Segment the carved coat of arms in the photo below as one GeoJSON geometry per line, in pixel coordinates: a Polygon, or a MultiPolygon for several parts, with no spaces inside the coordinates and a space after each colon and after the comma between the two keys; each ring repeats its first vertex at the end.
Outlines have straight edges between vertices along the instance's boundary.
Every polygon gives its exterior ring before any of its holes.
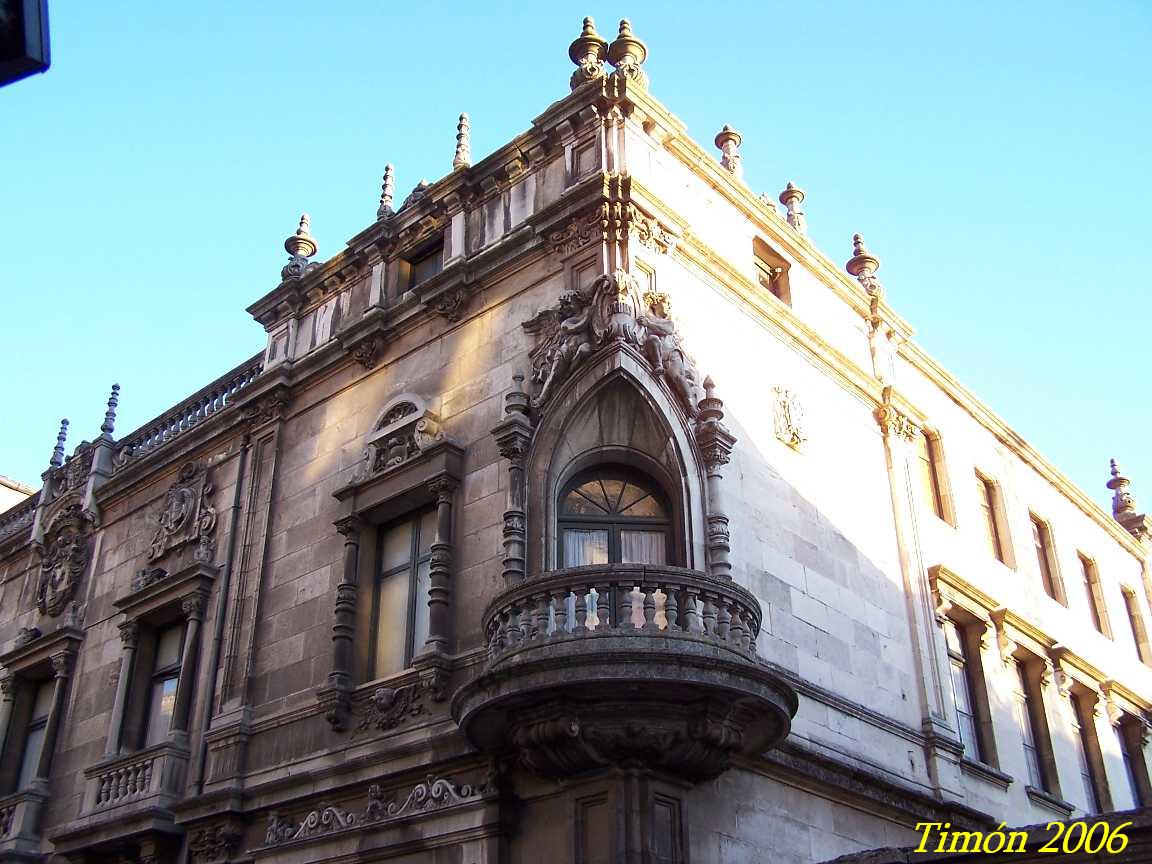
{"type": "Polygon", "coordinates": [[[72,504],[63,510],[53,521],[46,534],[41,552],[41,567],[37,591],[37,605],[40,612],[54,617],[61,614],[75,595],[87,564],[89,555],[88,546],[87,523],[90,519],[82,510],[79,504],[72,504]]]}
{"type": "Polygon", "coordinates": [[[213,489],[203,466],[191,461],[182,467],[178,479],[167,492],[156,520],[157,526],[152,538],[147,555],[148,561],[157,561],[173,550],[193,541],[198,543],[196,554],[197,560],[210,561],[214,551],[213,533],[216,525],[216,512],[211,503],[210,496],[213,489]]]}

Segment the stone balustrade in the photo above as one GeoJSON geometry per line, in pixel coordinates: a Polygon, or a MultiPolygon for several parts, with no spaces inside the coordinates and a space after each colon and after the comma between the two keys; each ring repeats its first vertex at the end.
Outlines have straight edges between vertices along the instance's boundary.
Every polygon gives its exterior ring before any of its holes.
{"type": "Polygon", "coordinates": [[[137,761],[118,765],[96,776],[96,795],[95,804],[97,808],[116,805],[136,797],[149,793],[152,789],[155,755],[151,755],[137,761]]]}
{"type": "Polygon", "coordinates": [[[39,500],[39,493],[36,493],[0,514],[0,540],[4,540],[20,531],[29,532],[34,521],[35,513],[39,500]]]}
{"type": "Polygon", "coordinates": [[[115,465],[117,470],[142,456],[152,452],[230,405],[238,392],[252,383],[263,370],[263,354],[260,354],[216,380],[174,408],[166,412],[118,441],[115,465]]]}
{"type": "Polygon", "coordinates": [[[501,593],[488,608],[484,622],[490,665],[497,665],[506,654],[548,642],[604,636],[653,636],[715,643],[746,657],[755,658],[755,641],[761,625],[761,610],[752,594],[729,580],[720,580],[699,571],[663,566],[617,564],[567,568],[524,581],[501,593]]]}

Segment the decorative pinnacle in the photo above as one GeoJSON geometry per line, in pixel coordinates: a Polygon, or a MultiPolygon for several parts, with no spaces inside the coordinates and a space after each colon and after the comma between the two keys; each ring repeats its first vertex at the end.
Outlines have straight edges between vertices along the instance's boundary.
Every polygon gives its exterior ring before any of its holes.
{"type": "Polygon", "coordinates": [[[856,278],[870,295],[880,295],[883,290],[881,284],[875,274],[880,265],[880,261],[865,248],[863,239],[860,234],[854,234],[853,239],[853,256],[845,265],[847,271],[856,278]]]}
{"type": "Polygon", "coordinates": [[[291,257],[310,257],[317,253],[318,247],[310,232],[310,216],[306,213],[302,213],[297,230],[285,240],[285,248],[291,257]]]}
{"type": "Polygon", "coordinates": [[[384,218],[393,212],[392,208],[393,202],[395,181],[394,172],[394,166],[389,163],[385,167],[382,184],[382,191],[377,214],[378,219],[384,218]]]}
{"type": "Polygon", "coordinates": [[[455,154],[452,165],[454,170],[470,167],[470,121],[467,113],[461,113],[458,122],[456,139],[457,141],[455,154]]]}
{"type": "Polygon", "coordinates": [[[570,85],[573,90],[586,83],[603,77],[602,65],[609,48],[608,42],[596,32],[593,19],[587,16],[583,21],[583,28],[580,36],[572,42],[569,48],[569,57],[578,67],[570,79],[570,85]]]}
{"type": "Polygon", "coordinates": [[[118,397],[121,385],[113,384],[107,405],[104,421],[100,428],[101,433],[106,437],[111,438],[114,428],[116,417],[116,410],[118,406],[118,397]]]}
{"type": "Polygon", "coordinates": [[[738,178],[742,177],[741,156],[739,152],[739,148],[742,142],[742,135],[729,125],[725,124],[720,132],[714,138],[715,145],[721,150],[721,166],[738,178]]]}
{"type": "Polygon", "coordinates": [[[517,371],[513,376],[513,389],[505,397],[505,413],[509,415],[516,414],[528,414],[529,398],[523,389],[523,382],[525,377],[522,372],[517,371]]]}
{"type": "Polygon", "coordinates": [[[799,205],[805,200],[806,195],[804,191],[789,181],[784,189],[780,194],[778,199],[787,209],[786,221],[794,228],[801,233],[806,233],[806,218],[799,205]]]}
{"type": "Polygon", "coordinates": [[[56,442],[50,462],[50,468],[56,468],[61,466],[64,461],[65,444],[69,422],[67,419],[62,419],[56,442]]]}
{"type": "Polygon", "coordinates": [[[1117,519],[1123,514],[1131,514],[1136,512],[1136,501],[1128,489],[1131,480],[1122,475],[1115,459],[1110,459],[1110,466],[1111,479],[1105,485],[1114,492],[1113,501],[1113,514],[1117,519]]]}
{"type": "Polygon", "coordinates": [[[643,85],[647,86],[647,76],[640,67],[645,61],[647,57],[647,47],[642,41],[634,36],[630,23],[626,18],[620,21],[618,36],[608,48],[607,60],[625,77],[629,78],[643,85]]]}
{"type": "Polygon", "coordinates": [[[714,381],[707,375],[703,383],[705,395],[698,403],[699,412],[697,418],[699,423],[706,424],[711,421],[720,421],[724,418],[723,403],[716,395],[714,381]]]}

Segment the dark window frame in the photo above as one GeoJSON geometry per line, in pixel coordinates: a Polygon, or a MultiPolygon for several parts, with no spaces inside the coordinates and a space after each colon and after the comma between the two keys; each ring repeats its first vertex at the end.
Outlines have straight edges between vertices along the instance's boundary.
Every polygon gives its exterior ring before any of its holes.
{"type": "Polygon", "coordinates": [[[594,465],[577,473],[565,484],[557,500],[557,560],[560,567],[574,566],[565,561],[564,552],[565,530],[607,529],[609,537],[608,552],[608,563],[620,563],[621,532],[627,530],[660,531],[664,536],[664,561],[672,565],[675,554],[673,539],[674,517],[667,494],[659,483],[647,473],[616,464],[594,465]],[[666,515],[662,517],[629,517],[618,514],[564,514],[564,503],[570,493],[592,479],[603,479],[621,480],[644,490],[662,506],[666,515]]]}

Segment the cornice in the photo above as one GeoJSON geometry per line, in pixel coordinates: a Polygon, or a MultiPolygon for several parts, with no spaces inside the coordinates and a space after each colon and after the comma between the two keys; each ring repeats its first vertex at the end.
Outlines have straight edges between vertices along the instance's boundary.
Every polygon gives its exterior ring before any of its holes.
{"type": "Polygon", "coordinates": [[[1148,558],[1147,550],[1109,514],[1040,454],[986,405],[942,367],[916,343],[910,341],[900,345],[899,354],[925,375],[1003,444],[1107,532],[1138,560],[1148,558]]]}

